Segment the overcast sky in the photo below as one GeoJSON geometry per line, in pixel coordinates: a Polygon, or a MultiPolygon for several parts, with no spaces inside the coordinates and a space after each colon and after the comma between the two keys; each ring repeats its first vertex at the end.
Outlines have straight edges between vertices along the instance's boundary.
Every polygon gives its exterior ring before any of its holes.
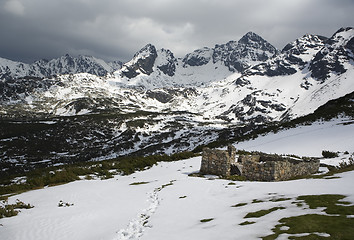
{"type": "Polygon", "coordinates": [[[216,44],[240,39],[245,33],[252,31],[260,35],[276,47],[282,49],[286,44],[307,33],[318,34],[330,37],[339,27],[354,26],[354,0],[0,0],[0,57],[26,62],[30,62],[43,58],[49,59],[58,57],[67,53],[74,55],[92,55],[107,60],[130,60],[134,53],[148,43],[152,43],[158,48],[166,48],[171,50],[178,58],[191,51],[205,46],[212,47],[216,44]]]}

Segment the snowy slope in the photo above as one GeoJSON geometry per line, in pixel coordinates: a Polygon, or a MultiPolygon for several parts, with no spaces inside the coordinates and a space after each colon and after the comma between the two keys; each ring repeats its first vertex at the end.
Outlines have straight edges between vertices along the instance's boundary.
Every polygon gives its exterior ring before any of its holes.
{"type": "Polygon", "coordinates": [[[339,151],[344,152],[346,151],[353,152],[354,132],[354,122],[350,119],[343,119],[339,118],[328,122],[316,122],[309,126],[300,126],[298,127],[280,131],[276,133],[270,133],[264,136],[260,136],[255,139],[235,144],[236,148],[251,151],[260,151],[269,153],[286,154],[296,154],[302,156],[309,156],[320,157],[323,150],[330,151],[339,151]]]}
{"type": "MultiPolygon", "coordinates": [[[[18,200],[32,204],[34,208],[21,211],[18,216],[0,219],[0,239],[20,240],[24,239],[33,240],[49,239],[102,240],[144,239],[148,240],[171,239],[233,239],[237,238],[253,240],[271,234],[271,230],[281,218],[309,214],[323,214],[322,209],[311,209],[307,207],[298,207],[293,202],[298,195],[341,194],[347,196],[344,200],[354,203],[354,193],[352,189],[354,178],[354,171],[335,175],[338,178],[326,179],[308,179],[280,182],[235,182],[236,185],[229,185],[230,181],[191,177],[187,175],[199,171],[201,156],[177,162],[160,163],[150,169],[127,176],[117,176],[108,180],[82,180],[63,185],[31,191],[10,197],[9,204],[18,200]],[[283,206],[283,208],[260,218],[244,219],[246,213],[283,206]],[[246,220],[256,222],[246,226],[238,225],[246,220]],[[68,207],[58,207],[59,202],[73,204],[68,207]],[[246,203],[241,207],[230,207],[240,203],[246,203]],[[211,219],[211,221],[202,223],[202,219],[211,219]],[[283,201],[273,201],[282,197],[283,201]],[[130,185],[133,183],[143,183],[145,184],[130,185]],[[254,203],[255,198],[259,203],[254,203]]],[[[326,123],[319,123],[303,128],[287,130],[276,135],[260,137],[254,141],[242,143],[244,147],[260,143],[270,142],[271,146],[259,144],[250,149],[260,150],[267,149],[271,152],[303,154],[308,156],[321,151],[323,145],[313,142],[321,136],[331,136],[335,131],[340,133],[334,140],[329,137],[320,139],[322,143],[326,142],[326,147],[334,151],[342,149],[343,142],[352,142],[353,137],[342,133],[354,131],[354,124],[344,125],[345,119],[338,119],[337,121],[326,123]],[[294,143],[302,143],[292,148],[288,147],[294,143]],[[280,141],[272,143],[272,138],[280,141]]],[[[347,159],[354,153],[353,144],[345,149],[350,153],[341,157],[347,159]]],[[[331,163],[324,158],[322,162],[331,163]]],[[[343,160],[338,159],[333,165],[343,160]]],[[[284,234],[281,239],[287,239],[284,234]]],[[[240,143],[235,146],[240,148],[240,143]]]]}

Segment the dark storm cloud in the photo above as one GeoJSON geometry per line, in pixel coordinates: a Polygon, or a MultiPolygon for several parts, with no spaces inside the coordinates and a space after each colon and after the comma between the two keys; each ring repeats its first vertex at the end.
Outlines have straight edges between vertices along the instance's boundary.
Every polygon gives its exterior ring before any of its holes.
{"type": "Polygon", "coordinates": [[[311,33],[329,36],[342,26],[351,26],[354,21],[354,0],[348,0],[239,0],[153,0],[147,1],[135,0],[0,0],[0,56],[14,60],[31,61],[42,58],[53,58],[68,53],[75,55],[80,54],[92,55],[108,60],[118,59],[129,60],[133,54],[147,43],[170,49],[178,56],[182,56],[189,51],[205,46],[211,47],[217,43],[224,43],[230,40],[237,40],[248,31],[256,32],[278,48],[284,47],[286,43],[292,41],[306,33],[311,33]]]}

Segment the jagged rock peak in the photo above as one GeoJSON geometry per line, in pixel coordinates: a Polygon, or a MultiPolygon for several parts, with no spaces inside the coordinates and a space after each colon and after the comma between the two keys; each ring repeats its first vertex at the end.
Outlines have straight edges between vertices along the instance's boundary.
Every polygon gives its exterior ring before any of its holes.
{"type": "Polygon", "coordinates": [[[247,46],[255,47],[256,48],[260,48],[261,50],[265,50],[271,52],[275,54],[277,51],[278,50],[267,41],[257,34],[253,32],[247,32],[238,42],[238,44],[243,44],[247,46]]]}
{"type": "Polygon", "coordinates": [[[283,49],[280,54],[275,57],[270,59],[267,61],[254,66],[246,71],[245,70],[245,74],[250,75],[257,75],[276,76],[291,75],[296,73],[298,69],[304,69],[312,59],[317,52],[323,47],[327,38],[321,36],[306,34],[305,35],[286,45],[283,49]]]}
{"type": "Polygon", "coordinates": [[[142,57],[152,55],[156,55],[157,53],[155,46],[149,43],[149,44],[146,45],[134,55],[134,58],[138,57],[142,57]]]}
{"type": "Polygon", "coordinates": [[[128,62],[123,65],[121,70],[120,71],[120,75],[124,77],[126,77],[130,79],[135,77],[142,73],[145,74],[150,75],[153,71],[153,67],[156,59],[158,55],[155,46],[151,44],[148,44],[145,46],[135,54],[132,60],[128,62]]]}
{"type": "Polygon", "coordinates": [[[343,32],[348,32],[353,30],[354,28],[352,27],[344,27],[340,28],[337,32],[335,32],[333,36],[343,32]]]}
{"type": "Polygon", "coordinates": [[[337,47],[341,45],[345,46],[348,42],[352,41],[351,40],[354,36],[354,28],[352,27],[347,27],[345,28],[341,28],[337,31],[331,36],[326,43],[326,47],[329,48],[333,47],[337,47]]]}
{"type": "Polygon", "coordinates": [[[199,66],[207,64],[210,60],[212,56],[212,52],[213,50],[207,47],[203,47],[205,48],[195,50],[191,53],[187,54],[183,59],[184,66],[188,65],[191,66],[199,66]]]}
{"type": "Polygon", "coordinates": [[[241,38],[239,41],[239,43],[243,43],[246,44],[252,42],[265,41],[262,37],[257,34],[253,32],[249,32],[247,33],[243,36],[241,38]]]}
{"type": "Polygon", "coordinates": [[[170,50],[162,48],[162,49],[158,51],[158,56],[155,63],[158,69],[162,71],[165,75],[172,76],[175,74],[177,60],[174,56],[174,55],[170,50]]]}
{"type": "Polygon", "coordinates": [[[196,50],[188,54],[184,57],[183,62],[185,67],[192,66],[200,66],[208,64],[211,60],[215,64],[219,62],[227,67],[232,72],[242,72],[246,69],[253,65],[266,60],[274,56],[278,52],[277,49],[268,42],[258,35],[252,32],[248,32],[238,41],[230,41],[224,44],[216,44],[214,48],[210,48],[206,47],[196,50]]]}
{"type": "Polygon", "coordinates": [[[305,34],[305,35],[288,44],[283,48],[281,52],[284,53],[286,52],[290,54],[294,54],[298,55],[301,54],[310,49],[320,50],[321,46],[322,48],[328,39],[329,38],[318,35],[305,34]]]}
{"type": "MultiPolygon", "coordinates": [[[[226,66],[228,66],[231,71],[243,72],[251,66],[267,60],[272,57],[278,53],[278,51],[275,47],[258,35],[252,32],[248,32],[237,42],[232,41],[224,45],[220,45],[215,48],[215,52],[219,53],[226,50],[230,53],[228,55],[222,54],[222,60],[226,66]]],[[[214,59],[215,59],[215,54],[213,55],[214,59]]]]}
{"type": "Polygon", "coordinates": [[[331,38],[327,40],[324,46],[316,55],[311,63],[310,68],[312,72],[311,76],[321,82],[323,82],[331,76],[331,74],[340,74],[344,73],[348,70],[345,66],[346,62],[354,60],[354,29],[351,27],[344,28],[340,28],[331,38]]]}

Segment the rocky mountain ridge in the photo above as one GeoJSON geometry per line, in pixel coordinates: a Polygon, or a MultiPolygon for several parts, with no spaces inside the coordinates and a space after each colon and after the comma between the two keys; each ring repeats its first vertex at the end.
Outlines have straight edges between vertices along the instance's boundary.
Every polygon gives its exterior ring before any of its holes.
{"type": "Polygon", "coordinates": [[[176,58],[170,50],[162,49],[157,50],[152,44],[148,44],[135,54],[132,60],[124,64],[115,74],[126,85],[138,85],[149,88],[167,87],[176,86],[201,86],[225,78],[235,72],[241,73],[246,69],[255,64],[260,63],[272,57],[278,53],[277,49],[257,34],[250,32],[242,37],[239,41],[230,41],[225,44],[218,44],[213,48],[204,47],[187,54],[182,58],[176,58]]]}
{"type": "Polygon", "coordinates": [[[52,162],[94,159],[102,159],[129,154],[171,153],[193,149],[199,145],[241,136],[262,127],[266,124],[286,121],[312,113],[331,100],[339,98],[354,92],[353,28],[342,28],[329,38],[307,34],[289,44],[274,55],[271,47],[251,35],[248,42],[244,40],[230,42],[221,47],[199,49],[181,59],[175,58],[171,51],[164,49],[156,49],[153,45],[149,44],[137,53],[132,60],[123,65],[120,70],[102,77],[86,73],[64,75],[43,79],[30,77],[0,81],[0,113],[3,129],[1,140],[3,153],[0,157],[16,164],[25,164],[22,159],[48,159],[52,162]],[[240,71],[226,64],[231,58],[241,52],[239,46],[250,45],[264,47],[248,48],[239,62],[251,65],[240,71]],[[21,125],[39,130],[26,130],[26,137],[19,137],[16,133],[21,125]],[[42,139],[53,145],[49,151],[40,148],[42,139]],[[24,151],[18,152],[19,145],[26,146],[24,151]],[[229,49],[220,52],[214,49],[229,49]],[[268,60],[261,61],[264,56],[268,60]]]}
{"type": "Polygon", "coordinates": [[[35,63],[29,64],[8,60],[0,57],[0,79],[14,79],[24,77],[38,77],[43,78],[52,76],[57,75],[65,74],[88,73],[99,76],[104,76],[121,68],[123,63],[119,61],[115,61],[106,63],[104,60],[100,59],[90,56],[84,56],[80,55],[76,57],[71,56],[67,54],[63,56],[56,59],[48,60],[44,59],[33,62],[35,63]]]}
{"type": "MultiPolygon", "coordinates": [[[[246,116],[262,117],[263,121],[281,120],[286,116],[292,118],[289,114],[302,98],[308,98],[320,89],[331,89],[327,84],[338,85],[339,81],[344,81],[346,85],[351,86],[351,82],[345,79],[353,70],[353,28],[343,28],[338,31],[329,39],[320,36],[307,34],[286,45],[282,51],[278,51],[266,41],[254,33],[248,33],[238,41],[231,41],[223,45],[216,45],[214,49],[205,48],[197,50],[181,59],[177,59],[170,50],[162,49],[156,49],[153,45],[149,44],[136,53],[131,61],[123,64],[122,68],[114,73],[100,77],[86,73],[70,75],[62,75],[44,80],[33,78],[11,79],[1,82],[0,87],[3,113],[9,112],[6,108],[15,104],[34,112],[45,112],[49,115],[76,114],[80,112],[74,109],[86,109],[87,113],[96,112],[100,109],[129,109],[131,105],[138,109],[155,110],[160,111],[165,109],[186,110],[229,121],[240,122],[247,120],[246,116]],[[114,99],[96,109],[99,104],[86,104],[97,99],[108,99],[114,99]],[[186,88],[190,88],[194,94],[186,97],[180,94],[186,88]],[[239,71],[230,65],[234,66],[242,64],[249,67],[239,71]],[[69,101],[80,101],[80,108],[71,109],[74,104],[69,101]],[[42,107],[44,103],[53,101],[48,107],[42,107]],[[147,99],[151,100],[152,105],[147,104],[147,99]],[[233,56],[239,60],[231,61],[233,56]],[[275,86],[279,81],[279,87],[275,86]]],[[[62,62],[69,63],[65,66],[75,66],[75,61],[71,61],[69,55],[57,60],[46,63],[55,66],[63,66],[62,62]]],[[[332,96],[321,96],[321,102],[330,100],[334,96],[341,97],[349,92],[333,91],[332,96]]],[[[321,105],[312,108],[294,113],[292,117],[313,111],[321,105]]],[[[53,71],[61,71],[60,67],[52,67],[53,71]]],[[[101,69],[95,69],[96,73],[101,69]]]]}

